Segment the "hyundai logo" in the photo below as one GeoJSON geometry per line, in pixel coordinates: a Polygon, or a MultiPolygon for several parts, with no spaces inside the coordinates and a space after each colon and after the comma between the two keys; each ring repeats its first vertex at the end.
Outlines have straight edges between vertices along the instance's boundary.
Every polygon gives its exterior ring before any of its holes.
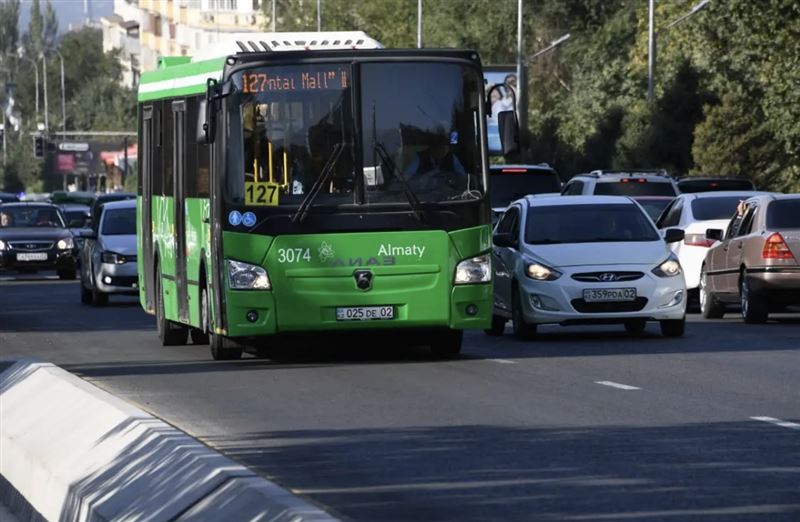
{"type": "Polygon", "coordinates": [[[353,274],[357,288],[363,291],[367,291],[371,289],[372,283],[373,273],[369,270],[356,270],[353,274]]]}
{"type": "Polygon", "coordinates": [[[617,280],[617,275],[613,273],[601,273],[598,278],[600,281],[607,282],[613,282],[617,280]]]}

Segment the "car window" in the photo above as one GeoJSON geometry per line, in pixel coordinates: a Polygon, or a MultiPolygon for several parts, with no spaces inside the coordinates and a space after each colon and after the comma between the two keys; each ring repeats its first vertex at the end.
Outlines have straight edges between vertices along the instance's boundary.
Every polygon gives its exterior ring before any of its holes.
{"type": "Polygon", "coordinates": [[[741,237],[749,234],[751,230],[754,217],[757,211],[757,207],[754,205],[749,205],[749,206],[743,217],[737,231],[733,237],[741,237]]]}
{"type": "Polygon", "coordinates": [[[563,193],[565,195],[578,195],[582,194],[584,182],[579,180],[575,180],[570,182],[569,182],[565,189],[563,193]]]}
{"type": "Polygon", "coordinates": [[[757,190],[752,181],[740,179],[715,179],[713,180],[683,180],[678,182],[678,188],[683,193],[690,193],[716,191],[751,190],[757,190]]]}
{"type": "Polygon", "coordinates": [[[777,200],[770,203],[767,209],[767,228],[771,230],[800,229],[800,200],[796,199],[788,199],[786,200],[777,200]]]}
{"type": "Polygon", "coordinates": [[[518,219],[519,211],[519,207],[513,206],[506,211],[498,224],[497,229],[497,233],[512,233],[514,229],[514,226],[518,219]]]}
{"type": "Polygon", "coordinates": [[[610,181],[597,183],[594,190],[595,195],[645,196],[673,196],[677,195],[672,183],[661,181],[648,181],[644,178],[623,178],[618,181],[610,181]]]}
{"type": "Polygon", "coordinates": [[[543,169],[532,169],[518,168],[519,172],[510,168],[505,169],[492,169],[492,174],[490,180],[491,187],[490,194],[492,207],[505,207],[511,202],[530,194],[560,192],[561,188],[560,181],[555,171],[543,169]]]}
{"type": "Polygon", "coordinates": [[[126,209],[106,209],[103,215],[102,235],[136,235],[136,208],[128,208],[126,209]]]}
{"type": "Polygon", "coordinates": [[[3,206],[0,210],[0,228],[23,227],[52,228],[65,228],[66,224],[60,211],[56,207],[38,206],[3,206]]]}
{"type": "Polygon", "coordinates": [[[639,206],[631,204],[589,204],[577,205],[566,204],[562,205],[550,205],[530,208],[527,215],[525,241],[530,244],[547,244],[605,242],[634,242],[657,241],[661,238],[650,221],[639,206]]]}
{"type": "Polygon", "coordinates": [[[744,198],[736,196],[724,197],[702,198],[694,199],[691,203],[691,208],[693,216],[696,220],[711,220],[728,218],[736,208],[738,203],[744,198]]]}
{"type": "Polygon", "coordinates": [[[683,200],[676,200],[675,202],[665,214],[659,225],[659,228],[668,228],[677,226],[680,222],[681,216],[683,209],[683,200]]]}

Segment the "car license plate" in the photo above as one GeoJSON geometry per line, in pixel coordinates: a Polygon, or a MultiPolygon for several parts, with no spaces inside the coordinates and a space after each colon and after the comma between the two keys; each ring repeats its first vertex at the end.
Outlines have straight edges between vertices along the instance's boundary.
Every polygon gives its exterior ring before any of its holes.
{"type": "Polygon", "coordinates": [[[374,320],[390,320],[394,318],[394,306],[366,306],[364,307],[336,307],[336,317],[337,321],[351,321],[374,320]]]}
{"type": "Polygon", "coordinates": [[[585,302],[607,302],[632,301],[636,299],[637,293],[635,288],[607,288],[603,289],[587,289],[583,290],[583,297],[585,302]]]}
{"type": "Polygon", "coordinates": [[[45,261],[48,259],[48,255],[45,251],[44,253],[17,253],[16,256],[17,261],[25,262],[30,261],[45,261]]]}

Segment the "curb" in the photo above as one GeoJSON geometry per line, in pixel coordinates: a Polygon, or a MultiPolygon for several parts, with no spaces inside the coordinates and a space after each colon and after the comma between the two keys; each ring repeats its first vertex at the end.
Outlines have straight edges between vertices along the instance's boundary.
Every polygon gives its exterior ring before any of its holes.
{"type": "Polygon", "coordinates": [[[28,359],[18,360],[0,360],[0,495],[21,520],[104,520],[131,519],[153,521],[182,520],[249,520],[329,522],[336,519],[317,507],[238,464],[163,421],[52,364],[28,359]]]}

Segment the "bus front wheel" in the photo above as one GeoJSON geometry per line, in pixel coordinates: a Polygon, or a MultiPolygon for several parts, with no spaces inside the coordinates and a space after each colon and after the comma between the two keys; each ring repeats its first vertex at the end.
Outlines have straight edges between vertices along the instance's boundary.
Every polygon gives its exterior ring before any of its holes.
{"type": "Polygon", "coordinates": [[[436,358],[453,358],[458,356],[461,350],[463,341],[463,330],[448,330],[434,333],[431,342],[431,349],[432,355],[436,358]]]}

